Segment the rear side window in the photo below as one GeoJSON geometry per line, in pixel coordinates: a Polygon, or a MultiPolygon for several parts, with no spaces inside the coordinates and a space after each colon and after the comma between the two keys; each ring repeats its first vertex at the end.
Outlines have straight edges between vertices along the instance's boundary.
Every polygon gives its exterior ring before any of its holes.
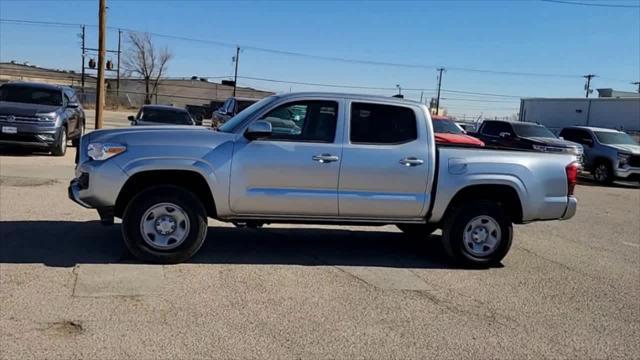
{"type": "Polygon", "coordinates": [[[406,107],[387,105],[363,103],[357,103],[353,102],[351,106],[350,135],[350,141],[353,143],[368,144],[399,144],[409,142],[417,139],[417,125],[415,113],[412,109],[406,107]]]}

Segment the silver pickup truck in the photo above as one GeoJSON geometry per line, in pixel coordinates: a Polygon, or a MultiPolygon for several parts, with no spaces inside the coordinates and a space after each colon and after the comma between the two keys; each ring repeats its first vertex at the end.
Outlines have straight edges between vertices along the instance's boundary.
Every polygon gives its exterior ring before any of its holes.
{"type": "Polygon", "coordinates": [[[467,266],[491,266],[501,261],[511,246],[514,223],[571,218],[575,214],[577,202],[573,195],[578,165],[573,155],[456,147],[436,147],[428,109],[423,104],[394,98],[328,93],[290,93],[266,98],[252,105],[217,129],[173,126],[98,130],[83,136],[77,158],[76,177],[69,186],[69,197],[84,207],[97,209],[103,223],[113,223],[114,217],[121,218],[124,241],[132,253],[144,261],[170,263],[185,261],[198,251],[206,238],[208,217],[253,227],[268,223],[298,223],[396,225],[404,232],[425,238],[438,228],[442,228],[444,248],[453,259],[467,266]]]}

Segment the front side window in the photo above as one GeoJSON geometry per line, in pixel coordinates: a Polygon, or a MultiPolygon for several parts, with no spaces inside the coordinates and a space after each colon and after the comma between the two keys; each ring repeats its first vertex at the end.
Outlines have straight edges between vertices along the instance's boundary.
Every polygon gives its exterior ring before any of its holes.
{"type": "Polygon", "coordinates": [[[308,101],[301,101],[283,104],[268,112],[262,119],[271,123],[272,127],[272,134],[270,139],[275,140],[310,141],[315,142],[325,142],[330,143],[334,141],[336,129],[338,112],[338,103],[334,101],[314,100],[308,101]]]}
{"type": "Polygon", "coordinates": [[[484,134],[490,136],[500,136],[500,133],[506,132],[511,133],[511,128],[508,123],[494,122],[486,122],[482,128],[482,134],[484,134]]]}
{"type": "Polygon", "coordinates": [[[40,88],[32,86],[28,86],[17,84],[6,84],[0,87],[0,101],[1,101],[36,104],[43,105],[61,106],[63,104],[62,91],[54,89],[40,88]]]}
{"type": "Polygon", "coordinates": [[[415,113],[412,109],[406,107],[398,106],[363,103],[358,103],[354,102],[351,106],[350,135],[350,141],[353,143],[368,144],[399,144],[409,142],[417,139],[417,125],[415,113]]]}

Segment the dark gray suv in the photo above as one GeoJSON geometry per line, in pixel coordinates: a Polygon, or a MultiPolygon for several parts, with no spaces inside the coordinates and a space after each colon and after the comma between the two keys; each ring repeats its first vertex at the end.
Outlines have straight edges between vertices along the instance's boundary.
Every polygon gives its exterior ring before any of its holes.
{"type": "Polygon", "coordinates": [[[0,86],[0,145],[14,145],[38,148],[50,151],[53,155],[62,156],[66,153],[67,140],[71,140],[73,145],[77,146],[85,128],[85,113],[73,89],[69,87],[57,85],[38,83],[10,82],[0,86]]]}

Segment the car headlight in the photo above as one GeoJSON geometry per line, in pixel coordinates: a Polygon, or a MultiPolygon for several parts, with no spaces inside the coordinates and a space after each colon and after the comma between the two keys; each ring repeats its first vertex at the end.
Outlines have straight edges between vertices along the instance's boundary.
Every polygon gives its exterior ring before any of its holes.
{"type": "Polygon", "coordinates": [[[47,122],[52,122],[56,120],[56,116],[55,113],[47,113],[43,114],[36,114],[38,121],[47,122]]]}
{"type": "Polygon", "coordinates": [[[617,157],[618,159],[619,167],[622,167],[628,164],[629,159],[631,155],[629,154],[622,153],[618,153],[617,157]]]}
{"type": "Polygon", "coordinates": [[[117,155],[126,151],[126,146],[122,144],[108,143],[90,143],[87,148],[87,154],[91,159],[100,161],[105,160],[117,155]]]}

